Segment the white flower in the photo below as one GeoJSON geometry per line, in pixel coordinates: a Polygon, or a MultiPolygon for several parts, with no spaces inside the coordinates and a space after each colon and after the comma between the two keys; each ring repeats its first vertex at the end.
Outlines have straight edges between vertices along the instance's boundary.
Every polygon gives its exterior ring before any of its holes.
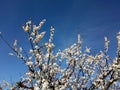
{"type": "Polygon", "coordinates": [[[33,53],[33,50],[31,49],[30,48],[29,53],[33,53]]]}
{"type": "Polygon", "coordinates": [[[85,52],[90,53],[90,48],[87,48],[87,46],[85,52]]]}
{"type": "Polygon", "coordinates": [[[34,23],[33,28],[33,32],[35,32],[39,30],[40,30],[44,23],[45,23],[46,19],[43,19],[39,24],[37,27],[34,23]]]}
{"type": "Polygon", "coordinates": [[[20,46],[19,51],[22,52],[23,50],[22,46],[21,48],[20,46]]]}
{"type": "Polygon", "coordinates": [[[41,81],[39,78],[37,81],[36,79],[36,83],[39,83],[37,84],[41,83],[41,81]]]}
{"type": "Polygon", "coordinates": [[[14,54],[13,53],[9,53],[10,56],[14,56],[14,54]]]}
{"type": "Polygon", "coordinates": [[[49,49],[50,48],[54,47],[54,45],[55,44],[51,43],[49,44],[48,45],[49,49]]]}
{"type": "Polygon", "coordinates": [[[28,59],[28,61],[31,61],[32,57],[31,55],[28,59]]]}
{"type": "Polygon", "coordinates": [[[42,90],[48,90],[48,86],[49,84],[47,80],[45,80],[42,84],[42,90]]]}
{"type": "Polygon", "coordinates": [[[39,26],[41,26],[45,23],[46,19],[44,19],[40,22],[39,26]]]}
{"type": "Polygon", "coordinates": [[[118,65],[114,64],[111,66],[114,68],[118,68],[118,65]]]}
{"type": "Polygon", "coordinates": [[[47,66],[46,64],[43,64],[43,68],[42,66],[43,70],[46,70],[47,66]]]}
{"type": "Polygon", "coordinates": [[[40,26],[33,25],[33,32],[35,32],[41,28],[40,26]]]}
{"type": "Polygon", "coordinates": [[[33,37],[31,36],[27,39],[32,40],[33,40],[33,37]]]}
{"type": "Polygon", "coordinates": [[[21,27],[23,28],[25,32],[29,32],[30,30],[30,26],[28,25],[24,26],[21,27]]]}
{"type": "Polygon", "coordinates": [[[105,48],[107,52],[108,50],[108,46],[110,41],[108,41],[107,37],[103,38],[105,39],[105,48]]]}
{"type": "Polygon", "coordinates": [[[54,31],[54,26],[51,26],[51,31],[54,31]]]}
{"type": "Polygon", "coordinates": [[[32,61],[28,61],[27,63],[26,61],[26,65],[31,66],[33,65],[33,62],[32,61]]]}
{"type": "Polygon", "coordinates": [[[34,90],[40,90],[40,89],[35,83],[34,88],[34,90]]]}
{"type": "Polygon", "coordinates": [[[85,75],[84,77],[83,75],[81,79],[84,80],[85,79],[85,75]]]}
{"type": "Polygon", "coordinates": [[[22,26],[22,28],[23,28],[25,32],[29,32],[31,27],[31,20],[29,20],[27,21],[25,26],[22,26]]]}
{"type": "MultiPolygon", "coordinates": [[[[27,83],[30,84],[32,80],[32,78],[28,78],[24,79],[29,82],[27,83]]],[[[27,75],[30,76],[32,76],[32,74],[27,75]]]]}
{"type": "Polygon", "coordinates": [[[120,41],[120,32],[118,32],[118,36],[117,37],[118,41],[120,41]]]}
{"type": "Polygon", "coordinates": [[[32,31],[31,36],[35,36],[35,33],[33,32],[32,31]]]}
{"type": "Polygon", "coordinates": [[[47,53],[46,56],[46,58],[49,58],[49,53],[47,53]]]}
{"type": "Polygon", "coordinates": [[[36,44],[35,49],[39,49],[39,46],[37,45],[36,44]]]}
{"type": "Polygon", "coordinates": [[[108,73],[106,72],[104,72],[105,77],[108,73]]]}
{"type": "Polygon", "coordinates": [[[17,45],[17,40],[15,40],[13,46],[16,47],[17,45]]]}
{"type": "Polygon", "coordinates": [[[16,87],[12,86],[11,85],[10,90],[15,90],[15,88],[16,87]]]}
{"type": "Polygon", "coordinates": [[[63,86],[58,90],[66,90],[66,88],[67,87],[63,86]]]}
{"type": "Polygon", "coordinates": [[[41,34],[37,35],[35,41],[34,39],[34,43],[37,43],[42,39],[46,32],[42,32],[41,34]]]}
{"type": "Polygon", "coordinates": [[[33,74],[31,72],[27,72],[26,75],[27,76],[31,76],[33,74]]]}
{"type": "Polygon", "coordinates": [[[111,70],[112,69],[111,65],[109,68],[108,66],[108,70],[111,70]]]}
{"type": "Polygon", "coordinates": [[[48,44],[48,50],[47,48],[48,53],[51,53],[52,49],[52,48],[54,45],[55,44],[52,43],[48,44]]]}
{"type": "Polygon", "coordinates": [[[28,20],[26,23],[26,25],[30,24],[29,25],[31,24],[31,20],[28,20]]]}

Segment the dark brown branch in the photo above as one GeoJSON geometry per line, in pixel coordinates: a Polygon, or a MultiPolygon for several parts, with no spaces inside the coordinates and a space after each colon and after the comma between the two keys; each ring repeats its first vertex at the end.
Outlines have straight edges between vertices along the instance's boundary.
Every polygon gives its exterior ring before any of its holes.
{"type": "Polygon", "coordinates": [[[104,90],[108,90],[111,85],[116,81],[119,79],[117,78],[113,80],[110,82],[110,81],[103,87],[105,87],[104,90]]]}

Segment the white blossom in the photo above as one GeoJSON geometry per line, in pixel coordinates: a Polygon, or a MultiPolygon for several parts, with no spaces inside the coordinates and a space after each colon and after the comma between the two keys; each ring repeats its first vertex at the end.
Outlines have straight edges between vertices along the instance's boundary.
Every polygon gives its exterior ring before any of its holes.
{"type": "Polygon", "coordinates": [[[37,43],[42,39],[46,32],[42,32],[41,34],[37,35],[35,40],[33,41],[36,43],[37,43]]]}
{"type": "Polygon", "coordinates": [[[26,65],[31,66],[33,65],[33,62],[32,61],[28,61],[27,63],[26,61],[26,65]]]}
{"type": "Polygon", "coordinates": [[[40,88],[38,87],[39,86],[35,84],[34,86],[34,90],[40,90],[40,88]]]}
{"type": "Polygon", "coordinates": [[[29,53],[33,53],[33,50],[31,49],[30,48],[29,53]]]}
{"type": "Polygon", "coordinates": [[[87,46],[85,52],[90,53],[90,48],[87,48],[87,46]]]}
{"type": "Polygon", "coordinates": [[[108,46],[110,41],[108,41],[107,37],[103,38],[105,39],[105,50],[108,51],[108,46]]]}
{"type": "Polygon", "coordinates": [[[17,40],[15,40],[13,46],[16,47],[17,45],[17,40]]]}
{"type": "Polygon", "coordinates": [[[10,56],[14,56],[14,54],[13,53],[9,53],[10,56]]]}
{"type": "MultiPolygon", "coordinates": [[[[54,46],[55,46],[53,42],[54,30],[55,30],[53,26],[51,26],[50,37],[47,42],[42,41],[40,40],[44,37],[45,33],[46,32],[41,32],[39,31],[45,22],[46,21],[45,19],[40,22],[38,26],[34,25],[33,26],[32,31],[30,31],[31,27],[31,20],[28,21],[23,27],[24,31],[27,32],[28,36],[28,40],[30,41],[30,46],[31,46],[27,54],[26,50],[18,44],[17,40],[14,41],[12,49],[14,53],[15,54],[11,53],[8,54],[12,56],[15,55],[23,61],[26,66],[27,64],[28,70],[20,80],[19,83],[14,84],[16,85],[10,85],[9,83],[5,82],[3,86],[9,87],[9,89],[14,90],[29,90],[34,88],[34,90],[70,90],[68,89],[76,90],[80,89],[82,90],[86,89],[91,90],[99,90],[108,89],[112,90],[113,88],[117,88],[119,76],[120,67],[119,60],[120,53],[119,53],[117,58],[116,56],[115,59],[110,58],[110,57],[107,52],[108,50],[108,46],[110,41],[108,41],[107,37],[103,38],[105,39],[104,51],[99,50],[101,51],[97,53],[95,53],[91,52],[91,48],[86,47],[85,51],[83,51],[82,47],[85,48],[82,45],[80,34],[78,34],[78,43],[76,43],[62,50],[54,51],[54,46]]],[[[119,52],[120,48],[120,31],[117,37],[118,41],[118,53],[119,52]]]]}
{"type": "Polygon", "coordinates": [[[21,46],[19,49],[19,52],[22,52],[23,50],[23,48],[21,46]]]}
{"type": "Polygon", "coordinates": [[[42,90],[48,90],[48,86],[49,84],[47,80],[44,80],[42,84],[42,90]]]}

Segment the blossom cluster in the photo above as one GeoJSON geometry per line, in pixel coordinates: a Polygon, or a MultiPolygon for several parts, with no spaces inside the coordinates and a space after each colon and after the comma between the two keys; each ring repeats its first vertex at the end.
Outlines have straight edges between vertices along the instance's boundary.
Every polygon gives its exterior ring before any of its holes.
{"type": "MultiPolygon", "coordinates": [[[[28,37],[28,39],[30,42],[31,47],[28,53],[30,54],[27,54],[23,47],[20,46],[17,40],[14,41],[13,46],[7,45],[15,52],[13,53],[9,53],[9,55],[16,56],[21,59],[28,68],[28,70],[25,74],[20,81],[16,82],[15,86],[8,83],[9,82],[4,82],[3,86],[1,87],[6,87],[6,86],[10,88],[10,90],[106,90],[110,89],[111,90],[115,90],[120,89],[119,83],[120,79],[120,54],[112,60],[107,54],[109,45],[109,41],[106,36],[104,39],[105,39],[104,51],[101,51],[95,55],[92,55],[90,47],[89,49],[87,46],[85,50],[82,49],[82,42],[80,36],[80,34],[78,34],[78,42],[63,50],[58,50],[58,52],[54,54],[53,51],[54,46],[55,46],[53,42],[54,32],[55,30],[53,26],[51,26],[50,33],[50,37],[48,41],[44,43],[41,43],[41,41],[44,37],[46,33],[45,31],[41,32],[40,31],[46,20],[44,18],[39,24],[38,26],[34,24],[33,27],[31,20],[28,20],[24,26],[22,26],[23,30],[27,33],[28,37]],[[112,62],[112,63],[109,62],[113,61],[112,62]]],[[[120,37],[119,35],[117,36],[118,40],[118,46],[120,46],[120,37]]],[[[120,52],[120,47],[118,47],[118,52],[120,52]]],[[[1,38],[3,38],[1,34],[1,38]]]]}

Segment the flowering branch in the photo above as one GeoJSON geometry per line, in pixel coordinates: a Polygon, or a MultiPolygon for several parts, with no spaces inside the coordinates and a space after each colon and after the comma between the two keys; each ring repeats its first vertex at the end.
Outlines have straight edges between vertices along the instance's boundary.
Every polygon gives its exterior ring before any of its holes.
{"type": "Polygon", "coordinates": [[[22,80],[18,81],[15,86],[8,84],[10,85],[5,85],[12,89],[13,90],[22,90],[20,89],[27,90],[97,90],[105,90],[119,88],[118,86],[118,82],[120,79],[120,35],[119,33],[117,37],[118,41],[118,56],[114,59],[113,60],[107,55],[109,45],[109,41],[106,36],[104,39],[105,39],[104,51],[100,51],[97,55],[92,55],[91,50],[92,49],[87,47],[84,51],[82,47],[82,42],[80,36],[80,34],[78,34],[78,42],[63,50],[59,50],[56,54],[53,53],[55,44],[54,46],[53,40],[54,32],[55,30],[53,26],[51,26],[50,31],[50,37],[48,41],[42,44],[41,45],[42,40],[45,36],[46,31],[40,32],[40,30],[46,21],[44,18],[39,24],[39,25],[32,24],[31,20],[28,20],[22,28],[26,33],[28,35],[28,39],[30,42],[31,47],[28,54],[27,53],[24,48],[20,46],[16,39],[12,47],[4,38],[1,33],[0,35],[1,39],[8,45],[8,47],[12,49],[14,53],[10,53],[8,54],[16,56],[24,61],[24,64],[28,67],[28,71],[23,76],[22,80]],[[110,63],[109,60],[113,61],[113,63],[110,63]]]}

